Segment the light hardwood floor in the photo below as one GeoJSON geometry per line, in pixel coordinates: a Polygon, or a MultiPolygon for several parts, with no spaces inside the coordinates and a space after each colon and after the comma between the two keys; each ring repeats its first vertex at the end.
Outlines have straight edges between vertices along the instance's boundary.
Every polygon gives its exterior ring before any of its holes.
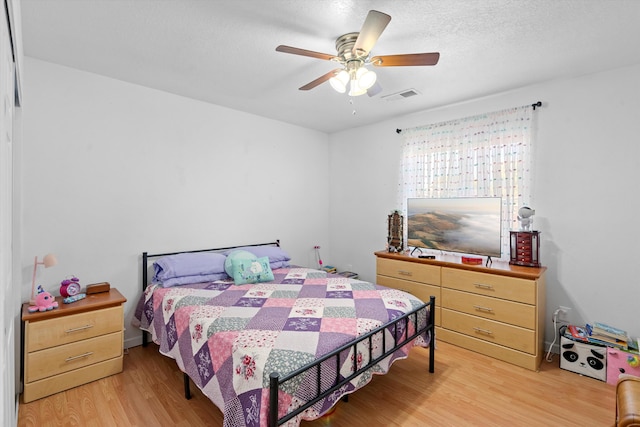
{"type": "MultiPolygon", "coordinates": [[[[415,348],[408,359],[396,361],[389,375],[375,377],[369,385],[350,396],[348,403],[340,402],[332,415],[310,422],[303,422],[301,427],[351,426],[355,427],[428,426],[613,426],[615,416],[615,387],[594,379],[560,369],[557,354],[551,363],[544,361],[539,372],[530,371],[438,341],[435,374],[428,374],[428,350],[415,348]]],[[[222,426],[221,412],[192,384],[192,400],[183,398],[183,378],[174,361],[159,354],[157,345],[131,348],[125,358],[124,372],[83,386],[26,404],[20,404],[18,426],[23,427],[68,426],[222,426]]]]}

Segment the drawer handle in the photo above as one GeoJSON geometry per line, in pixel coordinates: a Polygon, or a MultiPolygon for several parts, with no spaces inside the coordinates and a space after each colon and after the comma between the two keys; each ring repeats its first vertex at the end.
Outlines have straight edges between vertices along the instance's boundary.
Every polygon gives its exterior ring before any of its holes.
{"type": "Polygon", "coordinates": [[[472,306],[478,311],[489,312],[493,312],[493,309],[488,307],[484,307],[476,305],[472,306]]]}
{"type": "Polygon", "coordinates": [[[411,276],[412,276],[412,272],[410,271],[403,270],[399,270],[398,272],[400,275],[411,276]]]}
{"type": "Polygon", "coordinates": [[[69,362],[74,360],[82,358],[87,357],[93,354],[93,352],[88,352],[83,354],[71,357],[66,358],[65,361],[65,362],[69,362]]]}
{"type": "Polygon", "coordinates": [[[492,331],[480,328],[475,327],[473,328],[476,332],[481,333],[487,335],[493,335],[492,331]]]}
{"type": "Polygon", "coordinates": [[[88,324],[90,325],[86,325],[79,327],[66,330],[65,333],[70,333],[84,330],[92,328],[95,325],[88,324]]]}
{"type": "Polygon", "coordinates": [[[480,283],[476,283],[473,285],[477,288],[483,289],[492,290],[494,289],[492,285],[484,284],[480,283]]]}

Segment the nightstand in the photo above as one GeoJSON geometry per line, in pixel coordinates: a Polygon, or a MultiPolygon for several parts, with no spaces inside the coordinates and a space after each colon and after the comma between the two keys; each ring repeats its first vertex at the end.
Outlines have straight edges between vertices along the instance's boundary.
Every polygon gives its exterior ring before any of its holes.
{"type": "Polygon", "coordinates": [[[64,304],[61,297],[56,297],[60,307],[49,311],[29,313],[27,308],[29,304],[25,303],[22,307],[23,335],[23,374],[24,384],[23,399],[25,403],[44,397],[121,372],[123,368],[124,306],[126,300],[117,289],[113,288],[108,292],[89,295],[84,299],[68,304],[64,304]]]}

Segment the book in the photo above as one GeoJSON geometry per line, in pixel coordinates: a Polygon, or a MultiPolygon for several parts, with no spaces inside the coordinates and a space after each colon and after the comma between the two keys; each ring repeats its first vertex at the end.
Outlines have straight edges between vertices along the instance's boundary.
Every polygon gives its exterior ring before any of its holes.
{"type": "Polygon", "coordinates": [[[586,324],[585,329],[587,333],[587,337],[588,341],[594,343],[618,348],[624,350],[628,350],[628,339],[625,334],[625,339],[616,338],[606,335],[602,335],[594,331],[593,326],[586,324]]]}
{"type": "Polygon", "coordinates": [[[573,325],[568,325],[564,335],[568,338],[585,342],[588,342],[588,334],[586,330],[582,327],[577,326],[573,325]]]}
{"type": "Polygon", "coordinates": [[[592,326],[593,333],[598,335],[602,335],[623,340],[628,340],[627,332],[621,329],[610,326],[600,322],[594,322],[592,326]]]}
{"type": "Polygon", "coordinates": [[[598,344],[598,345],[610,347],[617,348],[621,350],[628,351],[628,345],[615,342],[611,342],[602,340],[589,336],[588,338],[588,342],[594,344],[598,344]]]}

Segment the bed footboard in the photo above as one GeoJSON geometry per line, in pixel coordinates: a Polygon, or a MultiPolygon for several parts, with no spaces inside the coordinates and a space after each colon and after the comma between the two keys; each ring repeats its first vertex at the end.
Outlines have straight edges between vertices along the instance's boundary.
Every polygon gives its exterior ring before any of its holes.
{"type": "Polygon", "coordinates": [[[331,394],[396,351],[421,335],[429,338],[429,372],[434,373],[435,355],[435,347],[434,343],[435,335],[435,297],[431,296],[428,303],[406,314],[359,337],[355,340],[329,353],[310,364],[282,377],[276,372],[270,374],[269,407],[268,423],[269,427],[275,427],[285,423],[331,394]],[[278,419],[278,398],[280,386],[290,380],[315,369],[317,377],[317,387],[316,396],[303,405],[282,417],[278,419]],[[354,360],[354,373],[342,379],[337,378],[333,385],[325,390],[321,390],[321,367],[323,362],[335,358],[337,364],[342,353],[351,349],[355,352],[358,344],[367,342],[369,350],[369,362],[364,366],[358,369],[354,360]],[[373,337],[382,332],[383,348],[383,354],[375,358],[372,357],[372,343],[373,337]],[[395,340],[394,345],[388,349],[385,340],[384,329],[393,328],[395,340]],[[409,334],[409,322],[416,326],[413,333],[409,334]],[[426,317],[422,327],[419,327],[421,314],[426,317]],[[404,332],[397,336],[398,327],[404,332]]]}

